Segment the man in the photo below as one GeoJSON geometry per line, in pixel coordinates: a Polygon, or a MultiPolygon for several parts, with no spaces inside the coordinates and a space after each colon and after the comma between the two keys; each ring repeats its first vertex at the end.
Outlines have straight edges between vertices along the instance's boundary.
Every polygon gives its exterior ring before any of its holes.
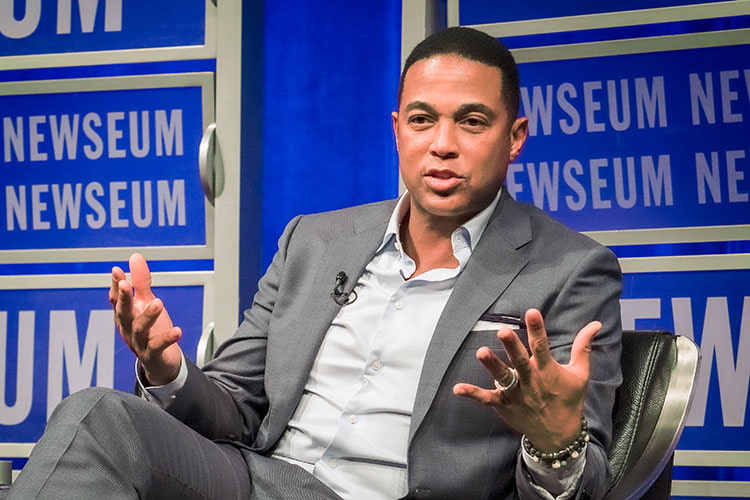
{"type": "Polygon", "coordinates": [[[491,37],[467,28],[453,28],[428,38],[416,48],[405,64],[393,123],[402,177],[409,192],[397,200],[293,219],[281,237],[278,251],[240,328],[202,372],[183,356],[177,343],[181,333],[151,290],[147,264],[138,254],[130,258],[131,282],[115,267],[110,295],[120,333],[138,358],[143,399],[103,389],[85,390],[63,401],[12,492],[20,498],[39,497],[260,498],[597,498],[606,493],[612,403],[620,379],[619,266],[610,251],[558,224],[535,208],[514,202],[502,187],[508,164],[517,157],[527,137],[527,119],[517,117],[519,87],[516,67],[508,50],[491,37]]]}

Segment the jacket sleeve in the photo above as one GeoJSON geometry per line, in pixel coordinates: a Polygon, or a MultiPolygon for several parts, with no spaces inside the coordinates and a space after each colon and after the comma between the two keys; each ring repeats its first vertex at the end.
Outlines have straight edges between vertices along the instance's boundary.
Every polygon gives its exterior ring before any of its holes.
{"type": "Polygon", "coordinates": [[[254,441],[260,424],[268,408],[268,400],[264,386],[264,379],[268,328],[279,293],[279,283],[285,267],[288,245],[301,217],[297,217],[289,223],[279,241],[279,249],[267,271],[261,279],[251,308],[244,312],[244,319],[235,334],[219,347],[213,360],[202,370],[188,360],[188,375],[185,385],[175,396],[167,411],[207,438],[238,440],[249,445],[254,441]]]}

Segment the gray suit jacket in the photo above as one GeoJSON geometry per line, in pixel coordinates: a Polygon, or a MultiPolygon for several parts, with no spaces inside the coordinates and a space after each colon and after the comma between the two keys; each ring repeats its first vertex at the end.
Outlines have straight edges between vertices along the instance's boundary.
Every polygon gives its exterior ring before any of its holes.
{"type": "MultiPolygon", "coordinates": [[[[573,338],[580,328],[594,319],[604,324],[593,345],[591,375],[585,407],[592,437],[579,498],[601,497],[607,488],[608,470],[605,450],[610,443],[612,399],[619,384],[621,274],[616,258],[609,250],[558,223],[533,206],[515,202],[504,190],[494,214],[459,279],[438,323],[426,355],[412,415],[408,459],[409,496],[415,498],[534,498],[519,452],[520,436],[508,429],[493,411],[451,393],[453,384],[461,381],[492,388],[492,379],[473,355],[479,346],[497,347],[499,356],[506,357],[493,331],[470,331],[483,313],[492,312],[522,316],[528,308],[535,307],[543,313],[554,357],[567,364],[573,338]]],[[[234,337],[224,344],[203,373],[191,364],[187,381],[168,411],[207,437],[240,441],[259,453],[268,453],[284,431],[298,403],[319,346],[339,307],[330,297],[336,274],[343,270],[351,277],[346,289],[352,288],[378,248],[395,204],[393,200],[326,213],[296,217],[279,240],[279,251],[259,285],[259,291],[234,337]]]]}

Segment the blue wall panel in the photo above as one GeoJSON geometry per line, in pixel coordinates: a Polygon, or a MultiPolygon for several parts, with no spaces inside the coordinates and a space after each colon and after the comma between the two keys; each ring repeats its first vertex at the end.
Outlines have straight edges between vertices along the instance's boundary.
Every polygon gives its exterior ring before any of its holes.
{"type": "Polygon", "coordinates": [[[267,265],[275,252],[277,240],[288,220],[301,213],[312,213],[395,197],[397,193],[397,164],[389,113],[394,110],[400,63],[400,1],[368,2],[333,1],[329,2],[298,1],[266,2],[265,71],[263,126],[263,264],[267,265]]]}
{"type": "Polygon", "coordinates": [[[750,224],[750,144],[747,132],[750,119],[750,72],[743,63],[750,58],[750,45],[734,46],[520,64],[522,87],[522,113],[529,117],[530,136],[524,152],[509,170],[508,189],[520,200],[536,204],[578,231],[750,224]]]}
{"type": "MultiPolygon", "coordinates": [[[[76,390],[97,385],[132,392],[135,380],[134,357],[115,329],[110,305],[107,299],[107,289],[89,289],[0,290],[0,342],[5,348],[0,354],[5,362],[5,371],[0,373],[0,417],[0,442],[35,442],[42,434],[47,418],[61,398],[76,390]],[[27,369],[31,371],[30,378],[24,375],[27,369]]],[[[203,287],[160,287],[154,290],[168,306],[173,322],[183,327],[182,348],[187,356],[194,359],[202,323],[203,287]]]]}
{"type": "Polygon", "coordinates": [[[206,243],[204,197],[198,173],[197,157],[204,119],[202,89],[198,87],[185,87],[92,91],[87,88],[98,82],[81,83],[81,91],[62,93],[0,95],[0,169],[3,189],[0,193],[0,250],[27,249],[178,245],[201,245],[206,243]]]}
{"type": "Polygon", "coordinates": [[[94,2],[38,0],[12,0],[0,3],[0,56],[8,56],[61,53],[200,45],[204,44],[205,0],[111,0],[94,2]]]}
{"type": "Polygon", "coordinates": [[[614,0],[577,0],[573,2],[564,2],[545,0],[527,0],[523,2],[514,2],[490,0],[460,0],[460,24],[468,25],[516,21],[568,16],[583,15],[656,8],[679,6],[717,2],[722,0],[632,0],[625,2],[614,0]]]}

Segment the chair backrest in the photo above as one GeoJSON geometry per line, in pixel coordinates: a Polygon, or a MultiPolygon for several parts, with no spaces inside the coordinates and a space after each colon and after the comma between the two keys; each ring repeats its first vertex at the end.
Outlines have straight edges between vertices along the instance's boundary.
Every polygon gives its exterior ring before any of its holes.
{"type": "MultiPolygon", "coordinates": [[[[606,500],[641,498],[648,491],[651,498],[669,498],[670,480],[659,481],[664,487],[655,496],[649,488],[672,461],[675,448],[683,429],[694,390],[700,358],[700,351],[693,341],[683,336],[677,336],[665,331],[639,331],[623,331],[623,347],[621,359],[623,382],[617,393],[613,414],[613,440],[610,448],[609,457],[612,473],[612,480],[606,500]]],[[[671,466],[665,472],[670,473],[671,466]]]]}

